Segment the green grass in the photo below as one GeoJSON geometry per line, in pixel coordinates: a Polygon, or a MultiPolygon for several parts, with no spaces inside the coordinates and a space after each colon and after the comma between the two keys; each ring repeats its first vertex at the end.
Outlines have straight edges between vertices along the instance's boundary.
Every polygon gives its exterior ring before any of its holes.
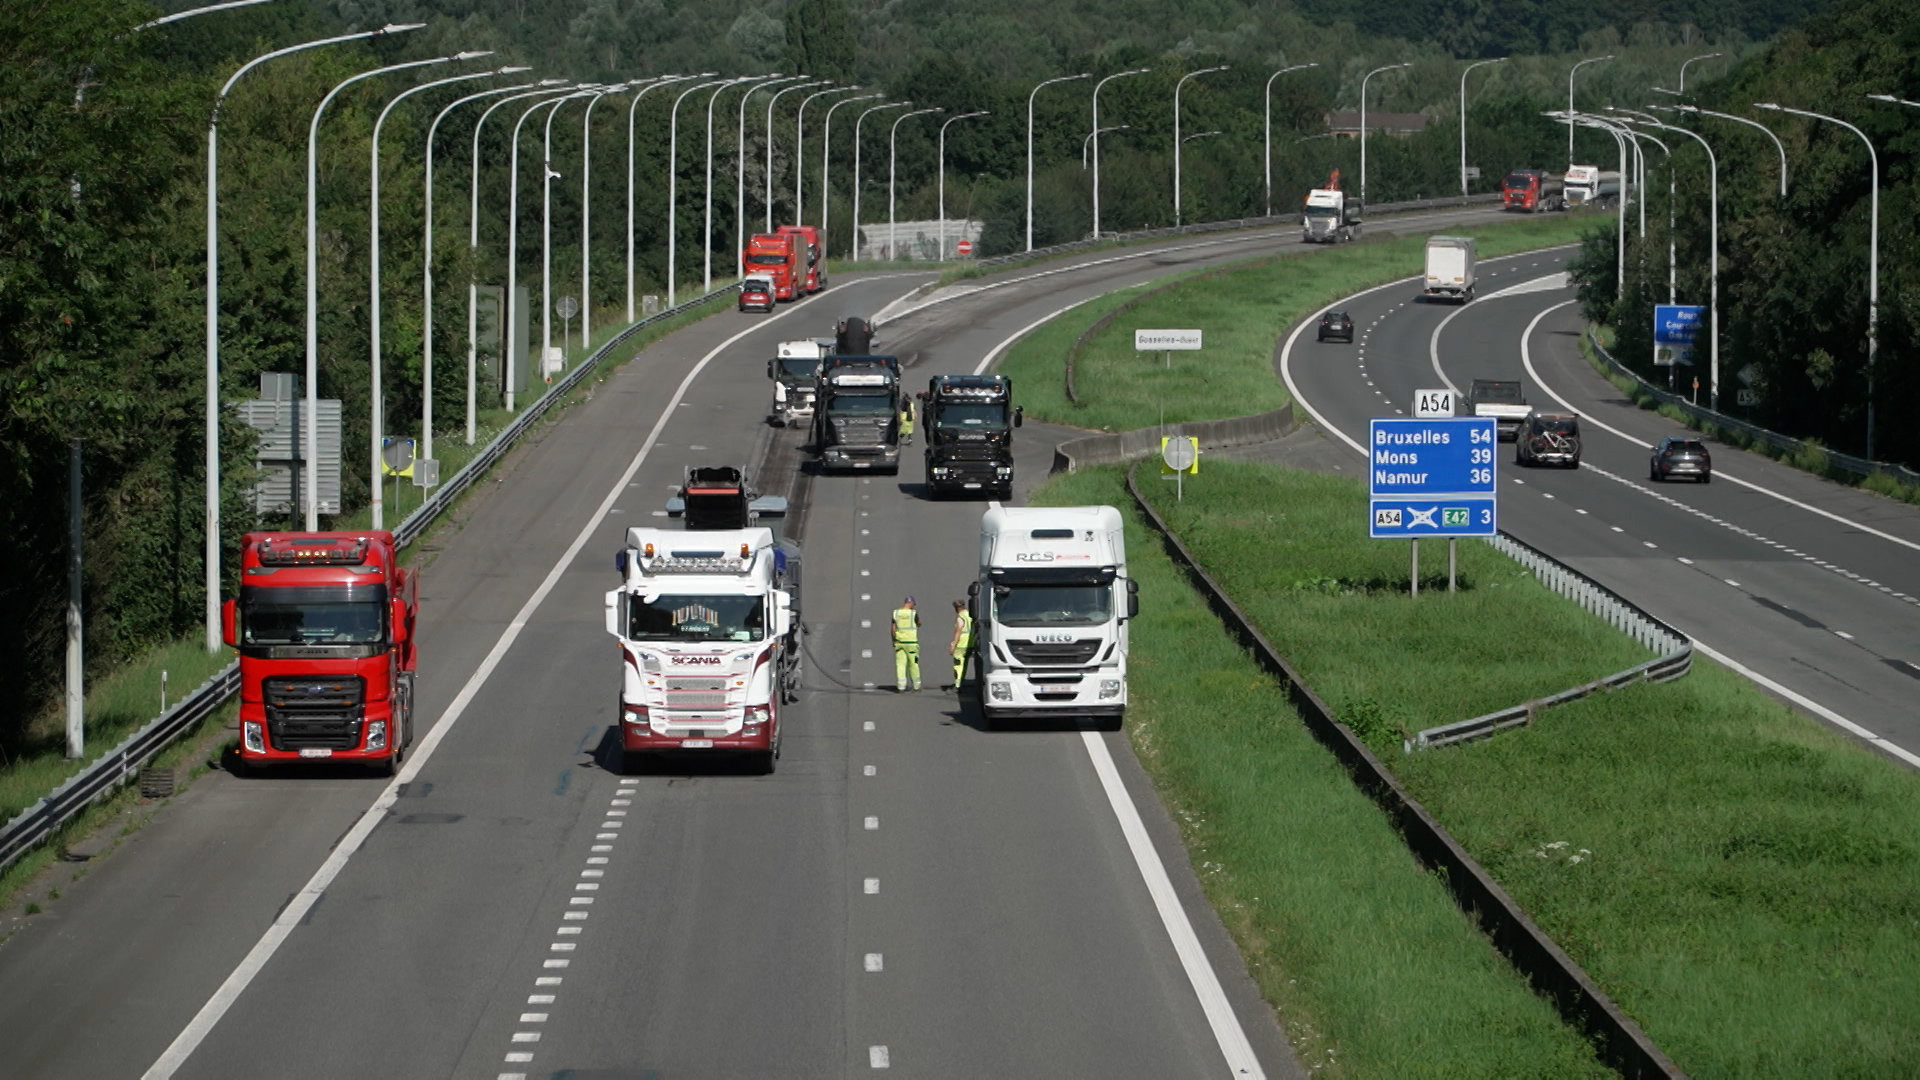
{"type": "MultiPolygon", "coordinates": [[[[1279,408],[1289,399],[1271,370],[1275,342],[1299,319],[1324,304],[1374,285],[1420,272],[1425,235],[1386,239],[1330,250],[1298,251],[1240,262],[1225,272],[1198,271],[1145,299],[1093,337],[1075,365],[1077,404],[1067,401],[1062,388],[1064,357],[1075,336],[1130,295],[1123,292],[1076,310],[1056,321],[1059,334],[1033,333],[1011,348],[999,368],[1019,381],[1022,405],[1037,419],[1086,428],[1120,431],[1157,424],[1177,422],[1237,417],[1279,408]],[[1159,354],[1139,354],[1132,347],[1136,328],[1200,328],[1206,333],[1203,350],[1172,354],[1170,368],[1159,354]]],[[[1475,237],[1480,259],[1576,241],[1589,223],[1578,215],[1432,230],[1475,237]]]]}
{"type": "MultiPolygon", "coordinates": [[[[1793,712],[1721,667],[1697,656],[1693,673],[1675,683],[1627,688],[1540,714],[1534,725],[1469,745],[1386,759],[1408,786],[1559,943],[1692,1075],[1836,1077],[1920,1075],[1920,887],[1920,805],[1913,776],[1888,759],[1793,712]]],[[[1363,495],[1357,482],[1247,464],[1215,463],[1189,482],[1183,505],[1157,488],[1146,492],[1212,574],[1345,720],[1387,750],[1394,724],[1492,705],[1489,683],[1509,694],[1646,656],[1570,604],[1538,597],[1483,544],[1461,547],[1474,590],[1454,598],[1313,584],[1404,574],[1405,545],[1363,542],[1363,495]]]]}
{"type": "Polygon", "coordinates": [[[1118,468],[1097,468],[1055,478],[1032,497],[1037,504],[1115,504],[1126,518],[1130,574],[1141,583],[1142,616],[1131,623],[1128,732],[1134,748],[1182,830],[1195,870],[1268,1001],[1278,1008],[1299,1055],[1316,1074],[1361,1078],[1609,1076],[1547,1002],[1536,996],[1455,905],[1441,880],[1420,870],[1379,808],[1356,788],[1336,759],[1309,735],[1280,691],[1226,632],[1166,556],[1131,505],[1118,468]]]}

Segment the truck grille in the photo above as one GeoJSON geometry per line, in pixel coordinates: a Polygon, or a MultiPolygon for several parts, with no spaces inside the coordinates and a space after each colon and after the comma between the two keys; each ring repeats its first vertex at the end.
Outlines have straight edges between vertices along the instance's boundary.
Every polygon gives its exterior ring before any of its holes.
{"type": "Polygon", "coordinates": [[[700,677],[669,677],[666,681],[667,698],[666,705],[669,710],[724,708],[728,703],[727,682],[726,678],[700,677]]]}
{"type": "Polygon", "coordinates": [[[1030,641],[1010,640],[1005,643],[1017,663],[1030,666],[1083,666],[1091,662],[1102,644],[1102,639],[1094,638],[1062,643],[1042,643],[1030,641]]]}
{"type": "Polygon", "coordinates": [[[355,749],[360,743],[364,710],[365,682],[361,677],[300,677],[285,676],[262,679],[262,695],[273,748],[281,750],[320,749],[355,749]]]}

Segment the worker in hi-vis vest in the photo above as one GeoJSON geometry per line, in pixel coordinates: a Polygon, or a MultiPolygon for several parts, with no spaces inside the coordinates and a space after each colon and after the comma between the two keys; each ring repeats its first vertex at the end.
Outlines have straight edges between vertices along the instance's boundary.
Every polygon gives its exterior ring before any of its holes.
{"type": "Polygon", "coordinates": [[[914,415],[915,411],[914,400],[910,397],[905,397],[902,401],[899,417],[899,426],[900,442],[902,446],[911,445],[914,428],[914,415]]]}
{"type": "Polygon", "coordinates": [[[910,688],[916,691],[921,688],[919,661],[918,628],[921,624],[913,596],[906,596],[901,607],[891,612],[891,625],[895,662],[897,692],[905,692],[910,688]]]}
{"type": "Polygon", "coordinates": [[[957,690],[962,685],[965,667],[973,630],[973,621],[965,600],[956,600],[953,604],[955,612],[955,625],[949,649],[954,661],[954,672],[953,687],[957,690]]]}

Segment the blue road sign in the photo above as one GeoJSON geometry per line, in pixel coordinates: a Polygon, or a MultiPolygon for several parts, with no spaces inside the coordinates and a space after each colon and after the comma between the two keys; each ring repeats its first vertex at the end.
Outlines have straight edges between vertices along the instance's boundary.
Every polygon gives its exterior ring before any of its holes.
{"type": "Polygon", "coordinates": [[[1660,367],[1691,363],[1705,308],[1698,305],[1656,305],[1654,309],[1654,363],[1660,367]]]}
{"type": "Polygon", "coordinates": [[[1490,417],[1453,417],[1416,419],[1380,418],[1371,419],[1369,434],[1369,485],[1372,498],[1419,497],[1474,494],[1492,495],[1495,491],[1496,421],[1490,417]]]}
{"type": "Polygon", "coordinates": [[[1497,530],[1496,500],[1492,495],[1474,496],[1445,496],[1429,499],[1376,498],[1370,501],[1369,535],[1374,538],[1481,537],[1494,536],[1497,530]]]}

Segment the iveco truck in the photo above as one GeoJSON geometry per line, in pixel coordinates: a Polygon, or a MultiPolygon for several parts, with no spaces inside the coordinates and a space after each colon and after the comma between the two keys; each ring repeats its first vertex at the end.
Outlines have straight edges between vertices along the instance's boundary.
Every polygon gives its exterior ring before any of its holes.
{"type": "Polygon", "coordinates": [[[1127,622],[1138,613],[1137,584],[1127,576],[1122,519],[1114,506],[1017,508],[994,503],[982,518],[979,579],[969,587],[975,629],[974,647],[980,706],[988,727],[1014,720],[1075,721],[1090,719],[1111,731],[1120,727],[1126,707],[1127,622]]]}
{"type": "Polygon", "coordinates": [[[1012,433],[1022,422],[1022,410],[1011,403],[1012,379],[1003,375],[941,375],[930,378],[928,390],[921,396],[925,440],[925,472],[928,491],[936,496],[952,493],[979,492],[1010,498],[1013,481],[1012,433]]]}

